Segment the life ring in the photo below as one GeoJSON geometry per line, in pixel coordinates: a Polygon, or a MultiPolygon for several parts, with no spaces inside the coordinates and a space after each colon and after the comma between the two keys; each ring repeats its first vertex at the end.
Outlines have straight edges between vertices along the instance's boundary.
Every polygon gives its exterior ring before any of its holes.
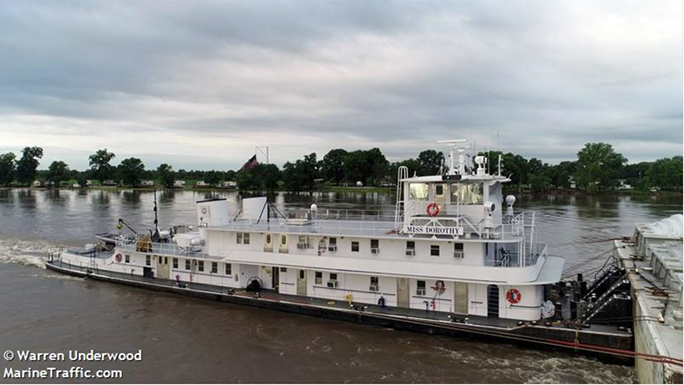
{"type": "Polygon", "coordinates": [[[435,203],[431,203],[427,206],[426,211],[428,215],[428,216],[433,217],[437,216],[439,214],[440,210],[439,205],[438,205],[435,203]]]}
{"type": "Polygon", "coordinates": [[[511,288],[513,289],[509,289],[506,293],[506,298],[509,303],[514,304],[518,303],[521,299],[521,294],[517,289],[511,288]]]}
{"type": "Polygon", "coordinates": [[[122,261],[122,255],[119,253],[117,253],[115,257],[116,262],[119,263],[122,261]]]}

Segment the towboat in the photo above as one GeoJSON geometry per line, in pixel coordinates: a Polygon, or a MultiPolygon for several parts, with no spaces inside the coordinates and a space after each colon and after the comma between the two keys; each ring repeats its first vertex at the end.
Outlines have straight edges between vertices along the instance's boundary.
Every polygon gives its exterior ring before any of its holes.
{"type": "Polygon", "coordinates": [[[115,241],[114,249],[65,250],[50,257],[49,269],[84,277],[246,305],[432,333],[464,334],[550,344],[577,349],[579,345],[631,349],[633,336],[628,328],[599,324],[590,326],[577,324],[578,313],[563,299],[567,284],[560,285],[565,259],[548,254],[548,246],[537,240],[535,213],[514,212],[515,196],[503,197],[503,186],[511,180],[502,174],[503,165],[499,157],[496,175],[488,172],[490,160],[483,156],[467,156],[467,140],[440,141],[449,147],[448,161],[436,176],[410,176],[406,166],[398,169],[396,206],[392,218],[385,220],[372,216],[349,217],[330,209],[320,209],[314,204],[309,208],[282,212],[263,197],[243,199],[236,212],[231,212],[225,198],[196,201],[197,224],[170,230],[163,240],[158,228],[149,234],[120,237],[105,237],[107,242],[115,241]]]}

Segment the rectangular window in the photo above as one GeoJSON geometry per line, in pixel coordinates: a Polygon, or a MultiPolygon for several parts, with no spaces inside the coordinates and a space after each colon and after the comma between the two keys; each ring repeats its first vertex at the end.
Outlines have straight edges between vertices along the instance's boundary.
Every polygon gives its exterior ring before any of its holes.
{"type": "Polygon", "coordinates": [[[411,250],[415,250],[415,241],[407,241],[406,246],[406,248],[411,250]]]}
{"type": "Polygon", "coordinates": [[[451,199],[452,204],[457,203],[463,205],[475,205],[483,203],[482,183],[459,183],[457,184],[452,184],[451,189],[452,198],[451,199]]]}
{"type": "Polygon", "coordinates": [[[416,295],[423,296],[426,294],[426,282],[424,281],[417,281],[417,284],[416,295]]]}
{"type": "Polygon", "coordinates": [[[243,244],[243,233],[238,232],[237,234],[236,232],[236,243],[239,244],[243,244]]]}
{"type": "Polygon", "coordinates": [[[164,264],[167,265],[168,265],[168,257],[164,257],[164,264]]]}
{"type": "Polygon", "coordinates": [[[191,268],[191,263],[189,259],[186,259],[185,262],[185,268],[186,270],[190,270],[191,268]]]}
{"type": "Polygon", "coordinates": [[[211,273],[217,273],[218,269],[218,263],[216,262],[212,262],[211,269],[211,273]]]}
{"type": "Polygon", "coordinates": [[[357,241],[352,241],[351,244],[351,251],[354,252],[359,252],[359,242],[357,241]]]}
{"type": "Polygon", "coordinates": [[[173,258],[173,268],[178,268],[178,260],[177,258],[173,258]]]}
{"type": "Polygon", "coordinates": [[[432,256],[440,256],[440,246],[438,245],[431,245],[430,254],[432,256]]]}
{"type": "Polygon", "coordinates": [[[125,257],[125,263],[130,263],[130,255],[126,254],[125,257]]]}
{"type": "Polygon", "coordinates": [[[204,270],[204,261],[200,261],[202,260],[198,261],[198,271],[203,272],[204,270]]]}
{"type": "Polygon", "coordinates": [[[280,270],[281,273],[287,273],[287,268],[283,267],[281,267],[280,270]]]}
{"type": "Polygon", "coordinates": [[[379,291],[379,278],[376,276],[371,276],[370,279],[370,283],[369,290],[372,291],[379,291]]]}
{"type": "Polygon", "coordinates": [[[445,184],[435,184],[435,197],[444,197],[445,193],[445,184]]]}
{"type": "Polygon", "coordinates": [[[379,240],[375,239],[371,239],[370,243],[370,247],[373,248],[379,248],[379,240]]]}
{"type": "Polygon", "coordinates": [[[146,265],[149,266],[151,265],[151,257],[150,255],[146,255],[146,265]]]}
{"type": "Polygon", "coordinates": [[[319,285],[323,285],[322,284],[323,275],[322,272],[315,272],[315,284],[319,285]]]}
{"type": "Polygon", "coordinates": [[[329,245],[332,246],[336,246],[337,244],[337,239],[335,237],[331,237],[330,239],[329,237],[329,245]]]}
{"type": "Polygon", "coordinates": [[[424,183],[411,183],[409,187],[409,195],[410,199],[415,200],[428,200],[428,184],[424,183]]]}
{"type": "Polygon", "coordinates": [[[330,273],[330,280],[337,280],[337,273],[330,273]]]}
{"type": "Polygon", "coordinates": [[[232,265],[230,263],[226,263],[225,266],[225,275],[232,275],[232,265]]]}
{"type": "Polygon", "coordinates": [[[243,236],[244,244],[246,245],[250,244],[250,233],[244,233],[243,236]]]}
{"type": "Polygon", "coordinates": [[[454,257],[457,258],[463,258],[464,256],[464,247],[462,243],[455,243],[454,246],[454,257]]]}

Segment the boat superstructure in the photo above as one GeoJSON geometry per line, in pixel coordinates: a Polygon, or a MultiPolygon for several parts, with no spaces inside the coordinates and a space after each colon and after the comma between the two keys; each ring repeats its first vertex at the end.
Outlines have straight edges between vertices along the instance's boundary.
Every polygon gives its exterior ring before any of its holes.
{"type": "Polygon", "coordinates": [[[118,238],[115,248],[109,253],[82,253],[66,251],[60,255],[61,262],[100,271],[174,281],[179,285],[200,284],[235,290],[268,290],[280,294],[360,305],[380,305],[384,308],[411,309],[453,315],[529,321],[541,320],[545,301],[549,299],[548,286],[560,280],[564,262],[562,258],[547,255],[547,246],[536,241],[534,213],[513,213],[514,197],[503,198],[502,185],[510,180],[500,174],[492,175],[487,171],[489,160],[480,155],[467,162],[466,140],[446,141],[450,148],[448,162],[437,176],[410,176],[405,166],[399,169],[396,206],[394,221],[365,220],[344,220],[313,205],[307,210],[281,213],[264,198],[243,199],[239,211],[231,213],[225,199],[197,201],[197,226],[173,232],[171,242],[155,242],[148,236],[118,238]]]}

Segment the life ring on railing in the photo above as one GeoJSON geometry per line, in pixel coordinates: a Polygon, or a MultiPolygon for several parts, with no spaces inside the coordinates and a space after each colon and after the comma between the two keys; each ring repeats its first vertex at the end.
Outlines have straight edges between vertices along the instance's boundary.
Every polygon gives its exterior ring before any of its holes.
{"type": "Polygon", "coordinates": [[[115,256],[115,259],[117,263],[120,263],[122,260],[122,255],[119,253],[118,252],[115,256]]]}
{"type": "Polygon", "coordinates": [[[517,289],[511,288],[513,289],[509,289],[506,293],[506,298],[509,303],[514,304],[518,303],[521,299],[521,294],[517,289]]]}
{"type": "Polygon", "coordinates": [[[440,210],[439,205],[438,205],[435,203],[431,203],[427,206],[426,211],[428,216],[433,217],[437,216],[439,214],[440,210]]]}

